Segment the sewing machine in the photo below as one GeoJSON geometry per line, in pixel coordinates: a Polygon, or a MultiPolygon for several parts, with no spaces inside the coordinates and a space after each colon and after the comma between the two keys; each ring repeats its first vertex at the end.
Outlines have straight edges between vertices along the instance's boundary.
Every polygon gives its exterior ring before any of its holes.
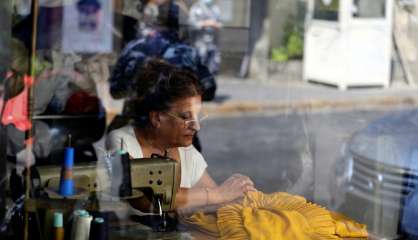
{"type": "MultiPolygon", "coordinates": [[[[122,199],[131,199],[134,197],[147,197],[150,201],[156,198],[161,199],[161,209],[156,206],[157,211],[162,210],[164,212],[168,212],[174,209],[176,193],[180,185],[180,165],[174,160],[166,158],[154,158],[131,159],[131,178],[132,188],[135,194],[122,199]]],[[[98,163],[84,163],[76,164],[73,168],[73,178],[76,191],[75,195],[68,198],[79,198],[88,197],[92,193],[106,193],[110,196],[117,197],[115,192],[110,192],[112,179],[110,179],[106,168],[98,166],[98,163]]],[[[39,182],[40,187],[44,189],[50,198],[60,198],[56,191],[58,190],[60,181],[61,166],[43,166],[37,168],[40,177],[39,182]]]]}

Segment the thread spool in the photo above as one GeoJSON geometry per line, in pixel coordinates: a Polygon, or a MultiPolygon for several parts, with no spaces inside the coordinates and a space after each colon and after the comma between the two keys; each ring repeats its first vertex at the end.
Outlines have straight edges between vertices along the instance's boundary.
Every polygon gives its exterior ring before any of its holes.
{"type": "Polygon", "coordinates": [[[90,235],[89,240],[108,240],[108,229],[104,219],[99,217],[100,218],[95,218],[91,223],[90,231],[90,235]]]}
{"type": "Polygon", "coordinates": [[[123,152],[120,156],[122,167],[122,182],[119,188],[119,196],[122,197],[127,197],[132,196],[132,192],[131,173],[131,161],[129,158],[129,154],[125,152],[123,152]]]}
{"type": "Polygon", "coordinates": [[[73,171],[74,159],[74,148],[70,147],[66,147],[65,150],[64,164],[63,165],[61,175],[60,189],[59,190],[60,195],[65,196],[72,196],[74,193],[74,184],[72,175],[73,171]]]}
{"type": "Polygon", "coordinates": [[[118,197],[128,197],[132,196],[132,192],[131,171],[131,161],[127,152],[123,149],[124,141],[125,140],[121,139],[121,146],[117,154],[118,158],[117,161],[114,161],[112,167],[112,176],[111,193],[118,197]]]}
{"type": "Polygon", "coordinates": [[[89,213],[84,209],[78,209],[73,212],[73,216],[74,218],[82,215],[89,215],[89,213]]]}
{"type": "Polygon", "coordinates": [[[82,215],[88,215],[88,212],[86,210],[82,209],[79,209],[75,210],[70,218],[71,222],[71,233],[70,238],[71,240],[75,239],[75,235],[77,224],[78,218],[82,215]]]}
{"type": "Polygon", "coordinates": [[[85,211],[86,212],[79,212],[80,215],[75,215],[73,221],[72,231],[71,236],[71,240],[89,240],[90,230],[91,220],[92,222],[93,217],[91,216],[85,211]]]}
{"type": "Polygon", "coordinates": [[[53,230],[53,239],[56,240],[64,240],[64,231],[63,218],[63,214],[60,212],[56,212],[54,213],[53,230]]]}
{"type": "Polygon", "coordinates": [[[78,230],[80,222],[80,218],[83,217],[90,216],[88,212],[86,210],[82,209],[78,209],[74,211],[71,217],[72,219],[72,226],[70,239],[73,240],[77,239],[76,237],[79,230],[78,230]]]}

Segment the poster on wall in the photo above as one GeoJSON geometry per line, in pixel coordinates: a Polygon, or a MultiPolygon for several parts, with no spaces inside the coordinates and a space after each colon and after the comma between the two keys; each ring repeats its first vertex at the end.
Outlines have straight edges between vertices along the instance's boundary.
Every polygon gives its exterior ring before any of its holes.
{"type": "Polygon", "coordinates": [[[104,0],[78,0],[73,4],[65,5],[63,13],[63,24],[62,51],[66,53],[71,53],[75,52],[82,53],[110,53],[112,50],[112,30],[113,26],[112,1],[104,0]]]}

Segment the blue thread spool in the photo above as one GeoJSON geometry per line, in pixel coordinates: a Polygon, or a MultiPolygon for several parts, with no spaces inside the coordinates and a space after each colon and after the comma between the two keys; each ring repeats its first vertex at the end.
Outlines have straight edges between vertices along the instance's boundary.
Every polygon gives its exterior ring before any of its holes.
{"type": "Polygon", "coordinates": [[[74,148],[70,147],[66,147],[65,149],[64,166],[64,167],[72,169],[74,164],[74,148]]]}
{"type": "Polygon", "coordinates": [[[74,184],[72,176],[72,171],[74,163],[74,148],[70,147],[66,147],[68,148],[65,148],[65,153],[64,162],[61,174],[61,180],[59,192],[61,196],[72,196],[74,193],[74,184]]]}

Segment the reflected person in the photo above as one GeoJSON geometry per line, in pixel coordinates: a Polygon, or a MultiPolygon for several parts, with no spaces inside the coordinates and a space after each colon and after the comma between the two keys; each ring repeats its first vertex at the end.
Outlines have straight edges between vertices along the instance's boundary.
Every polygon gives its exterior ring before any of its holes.
{"type": "Polygon", "coordinates": [[[215,0],[198,0],[191,7],[188,21],[192,29],[191,39],[192,37],[193,46],[198,49],[199,56],[202,60],[203,64],[209,68],[211,74],[216,74],[219,72],[221,60],[221,56],[218,44],[218,36],[219,32],[222,27],[221,18],[221,11],[215,0]]]}

